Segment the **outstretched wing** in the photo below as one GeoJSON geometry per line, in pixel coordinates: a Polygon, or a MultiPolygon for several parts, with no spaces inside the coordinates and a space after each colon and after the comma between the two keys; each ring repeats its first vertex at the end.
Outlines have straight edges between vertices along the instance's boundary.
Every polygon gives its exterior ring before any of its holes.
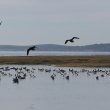
{"type": "Polygon", "coordinates": [[[66,40],[65,43],[66,44],[69,40],[66,40]]]}
{"type": "Polygon", "coordinates": [[[30,49],[27,49],[27,56],[28,56],[30,49]]]}
{"type": "Polygon", "coordinates": [[[33,50],[36,50],[36,46],[33,46],[33,50]]]}
{"type": "Polygon", "coordinates": [[[80,39],[78,37],[74,37],[71,39],[80,39]]]}

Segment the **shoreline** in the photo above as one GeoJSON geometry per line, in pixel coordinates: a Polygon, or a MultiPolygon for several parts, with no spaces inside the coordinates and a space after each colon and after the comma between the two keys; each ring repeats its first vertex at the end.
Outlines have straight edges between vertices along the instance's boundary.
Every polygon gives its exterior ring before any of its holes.
{"type": "Polygon", "coordinates": [[[34,65],[36,64],[37,65],[53,65],[65,67],[110,67],[110,56],[108,55],[95,55],[93,56],[0,56],[0,65],[5,64],[19,64],[17,65],[21,64],[23,65],[27,64],[32,65],[30,64],[34,65]]]}

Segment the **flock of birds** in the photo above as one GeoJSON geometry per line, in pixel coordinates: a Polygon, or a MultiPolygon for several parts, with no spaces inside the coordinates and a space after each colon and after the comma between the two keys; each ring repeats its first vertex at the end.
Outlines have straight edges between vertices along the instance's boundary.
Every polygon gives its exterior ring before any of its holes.
{"type": "MultiPolygon", "coordinates": [[[[18,68],[19,67],[14,67],[10,68],[7,66],[8,67],[0,68],[0,79],[2,75],[8,75],[4,72],[8,71],[13,70],[16,72],[15,77],[14,79],[13,77],[13,82],[16,83],[20,82],[19,81],[19,80],[27,78],[26,77],[28,72],[32,78],[32,73],[36,73],[35,72],[36,69],[34,68],[30,69],[26,67],[22,67],[18,68]],[[26,71],[23,71],[24,70],[26,71]]],[[[105,70],[107,71],[100,70],[102,69],[97,69],[96,71],[96,69],[91,72],[91,71],[84,69],[81,70],[82,73],[85,72],[87,73],[87,76],[91,76],[90,72],[91,73],[94,73],[92,74],[97,75],[97,73],[101,73],[101,74],[100,76],[103,77],[106,75],[108,76],[109,75],[110,77],[110,69],[109,71],[105,70]],[[106,74],[103,74],[104,73],[106,74]]],[[[67,70],[61,69],[57,70],[53,70],[54,73],[51,75],[52,80],[54,80],[56,76],[55,72],[58,73],[64,77],[68,80],[69,80],[69,74],[65,71],[67,70]]],[[[78,76],[79,74],[79,72],[74,70],[75,69],[69,69],[69,70],[68,72],[73,74],[71,75],[78,76]]],[[[73,43],[75,39],[79,39],[79,37],[73,37],[70,39],[68,39],[63,43],[67,44],[68,42],[73,43]]],[[[27,57],[29,54],[29,52],[33,50],[33,51],[37,49],[35,48],[39,48],[35,46],[31,46],[33,47],[29,47],[27,50],[27,57]]],[[[48,72],[50,73],[51,71],[51,69],[45,69],[43,68],[39,69],[38,67],[38,71],[43,72],[43,71],[48,72]]],[[[99,76],[98,76],[96,76],[96,80],[99,80],[99,76]]],[[[2,25],[2,21],[1,20],[0,25],[2,25]]],[[[9,73],[9,76],[11,76],[13,75],[9,73]]],[[[33,76],[35,77],[34,74],[33,76]]]]}
{"type": "MultiPolygon", "coordinates": [[[[92,69],[94,70],[91,71],[86,69],[82,69],[79,71],[73,69],[69,69],[68,72],[66,70],[62,69],[58,68],[60,69],[54,69],[53,71],[50,69],[38,68],[38,72],[42,72],[51,73],[52,71],[53,75],[52,73],[50,77],[52,80],[56,80],[55,79],[58,74],[58,73],[64,78],[68,80],[70,79],[70,73],[74,76],[79,76],[80,71],[82,73],[86,73],[87,76],[95,75],[95,79],[98,80],[99,80],[100,77],[110,76],[110,70],[92,69]]],[[[15,71],[16,74],[15,75],[13,79],[13,83],[19,83],[19,80],[26,79],[27,75],[28,76],[35,78],[36,76],[37,75],[32,73],[36,73],[36,69],[34,68],[32,68],[30,69],[25,66],[26,67],[19,67],[21,68],[17,67],[12,67],[6,66],[8,67],[1,67],[0,70],[0,80],[2,76],[8,76],[6,75],[12,76],[14,75],[10,73],[11,70],[15,71]]],[[[72,37],[71,39],[67,39],[65,42],[66,45],[68,42],[73,43],[75,39],[79,39],[79,37],[72,37]]],[[[35,46],[31,46],[33,47],[29,47],[27,50],[27,57],[29,54],[29,52],[33,50],[33,51],[37,49],[35,48],[39,48],[35,46]]],[[[1,20],[0,25],[2,25],[2,21],[1,20]]]]}
{"type": "MultiPolygon", "coordinates": [[[[67,39],[65,42],[66,45],[69,41],[70,42],[73,43],[74,41],[74,39],[79,39],[79,37],[74,37],[70,39],[67,39]]],[[[30,46],[27,50],[27,56],[28,56],[30,51],[33,50],[37,50],[35,49],[39,47],[33,46],[31,48],[30,46]]]]}
{"type": "Polygon", "coordinates": [[[103,69],[97,68],[96,70],[96,68],[89,70],[91,69],[80,68],[82,69],[70,68],[67,69],[58,67],[52,68],[54,67],[50,68],[52,67],[41,67],[26,66],[22,65],[24,66],[6,66],[0,67],[0,79],[1,81],[3,77],[6,76],[10,77],[12,78],[12,82],[18,84],[19,84],[20,81],[24,80],[28,77],[29,78],[38,78],[36,77],[40,74],[41,76],[41,73],[45,73],[45,75],[48,75],[51,80],[54,80],[58,78],[62,78],[66,80],[69,80],[73,78],[77,78],[82,76],[91,77],[95,79],[96,80],[100,80],[100,79],[105,77],[110,76],[110,69],[103,69]]]}

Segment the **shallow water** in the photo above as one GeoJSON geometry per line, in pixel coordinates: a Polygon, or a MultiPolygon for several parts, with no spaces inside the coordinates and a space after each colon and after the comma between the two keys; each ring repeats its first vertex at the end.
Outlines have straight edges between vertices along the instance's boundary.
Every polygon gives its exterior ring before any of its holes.
{"type": "Polygon", "coordinates": [[[110,94],[109,96],[110,88],[110,75],[109,77],[110,72],[110,68],[78,68],[58,67],[53,66],[37,65],[1,65],[0,68],[0,74],[1,78],[0,85],[0,110],[68,110],[74,110],[72,109],[79,110],[109,110],[110,106],[109,101],[110,103],[110,94]],[[26,78],[24,79],[19,79],[19,83],[13,83],[13,78],[15,78],[15,74],[20,74],[21,76],[26,73],[26,78]],[[50,77],[54,74],[54,80],[50,77]],[[96,80],[97,75],[99,78],[99,80],[96,80]],[[69,76],[69,79],[66,79],[66,76],[69,76]],[[104,77],[100,77],[103,73],[104,77]],[[16,69],[18,70],[13,70],[16,69]]]}
{"type": "MultiPolygon", "coordinates": [[[[34,52],[36,51],[31,51],[30,54],[32,56],[63,56],[61,55],[66,56],[71,55],[69,56],[77,55],[75,56],[80,55],[78,56],[82,55],[80,56],[84,55],[83,56],[87,55],[91,56],[89,55],[110,55],[110,52],[68,52],[60,51],[62,52],[58,51],[38,51],[34,52]]],[[[0,51],[0,56],[26,56],[26,51],[0,51]]]]}

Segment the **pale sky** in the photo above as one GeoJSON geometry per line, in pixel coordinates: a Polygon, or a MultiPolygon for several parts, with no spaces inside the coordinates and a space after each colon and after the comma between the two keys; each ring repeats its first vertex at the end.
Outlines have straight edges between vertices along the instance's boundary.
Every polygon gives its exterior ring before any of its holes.
{"type": "Polygon", "coordinates": [[[1,26],[0,27],[0,45],[4,44],[21,45],[43,44],[49,44],[47,43],[55,44],[59,44],[63,45],[66,39],[68,39],[74,36],[76,36],[80,38],[79,40],[76,40],[76,42],[72,44],[67,44],[70,45],[81,45],[98,43],[110,43],[110,0],[0,0],[0,18],[3,22],[1,26]]]}

